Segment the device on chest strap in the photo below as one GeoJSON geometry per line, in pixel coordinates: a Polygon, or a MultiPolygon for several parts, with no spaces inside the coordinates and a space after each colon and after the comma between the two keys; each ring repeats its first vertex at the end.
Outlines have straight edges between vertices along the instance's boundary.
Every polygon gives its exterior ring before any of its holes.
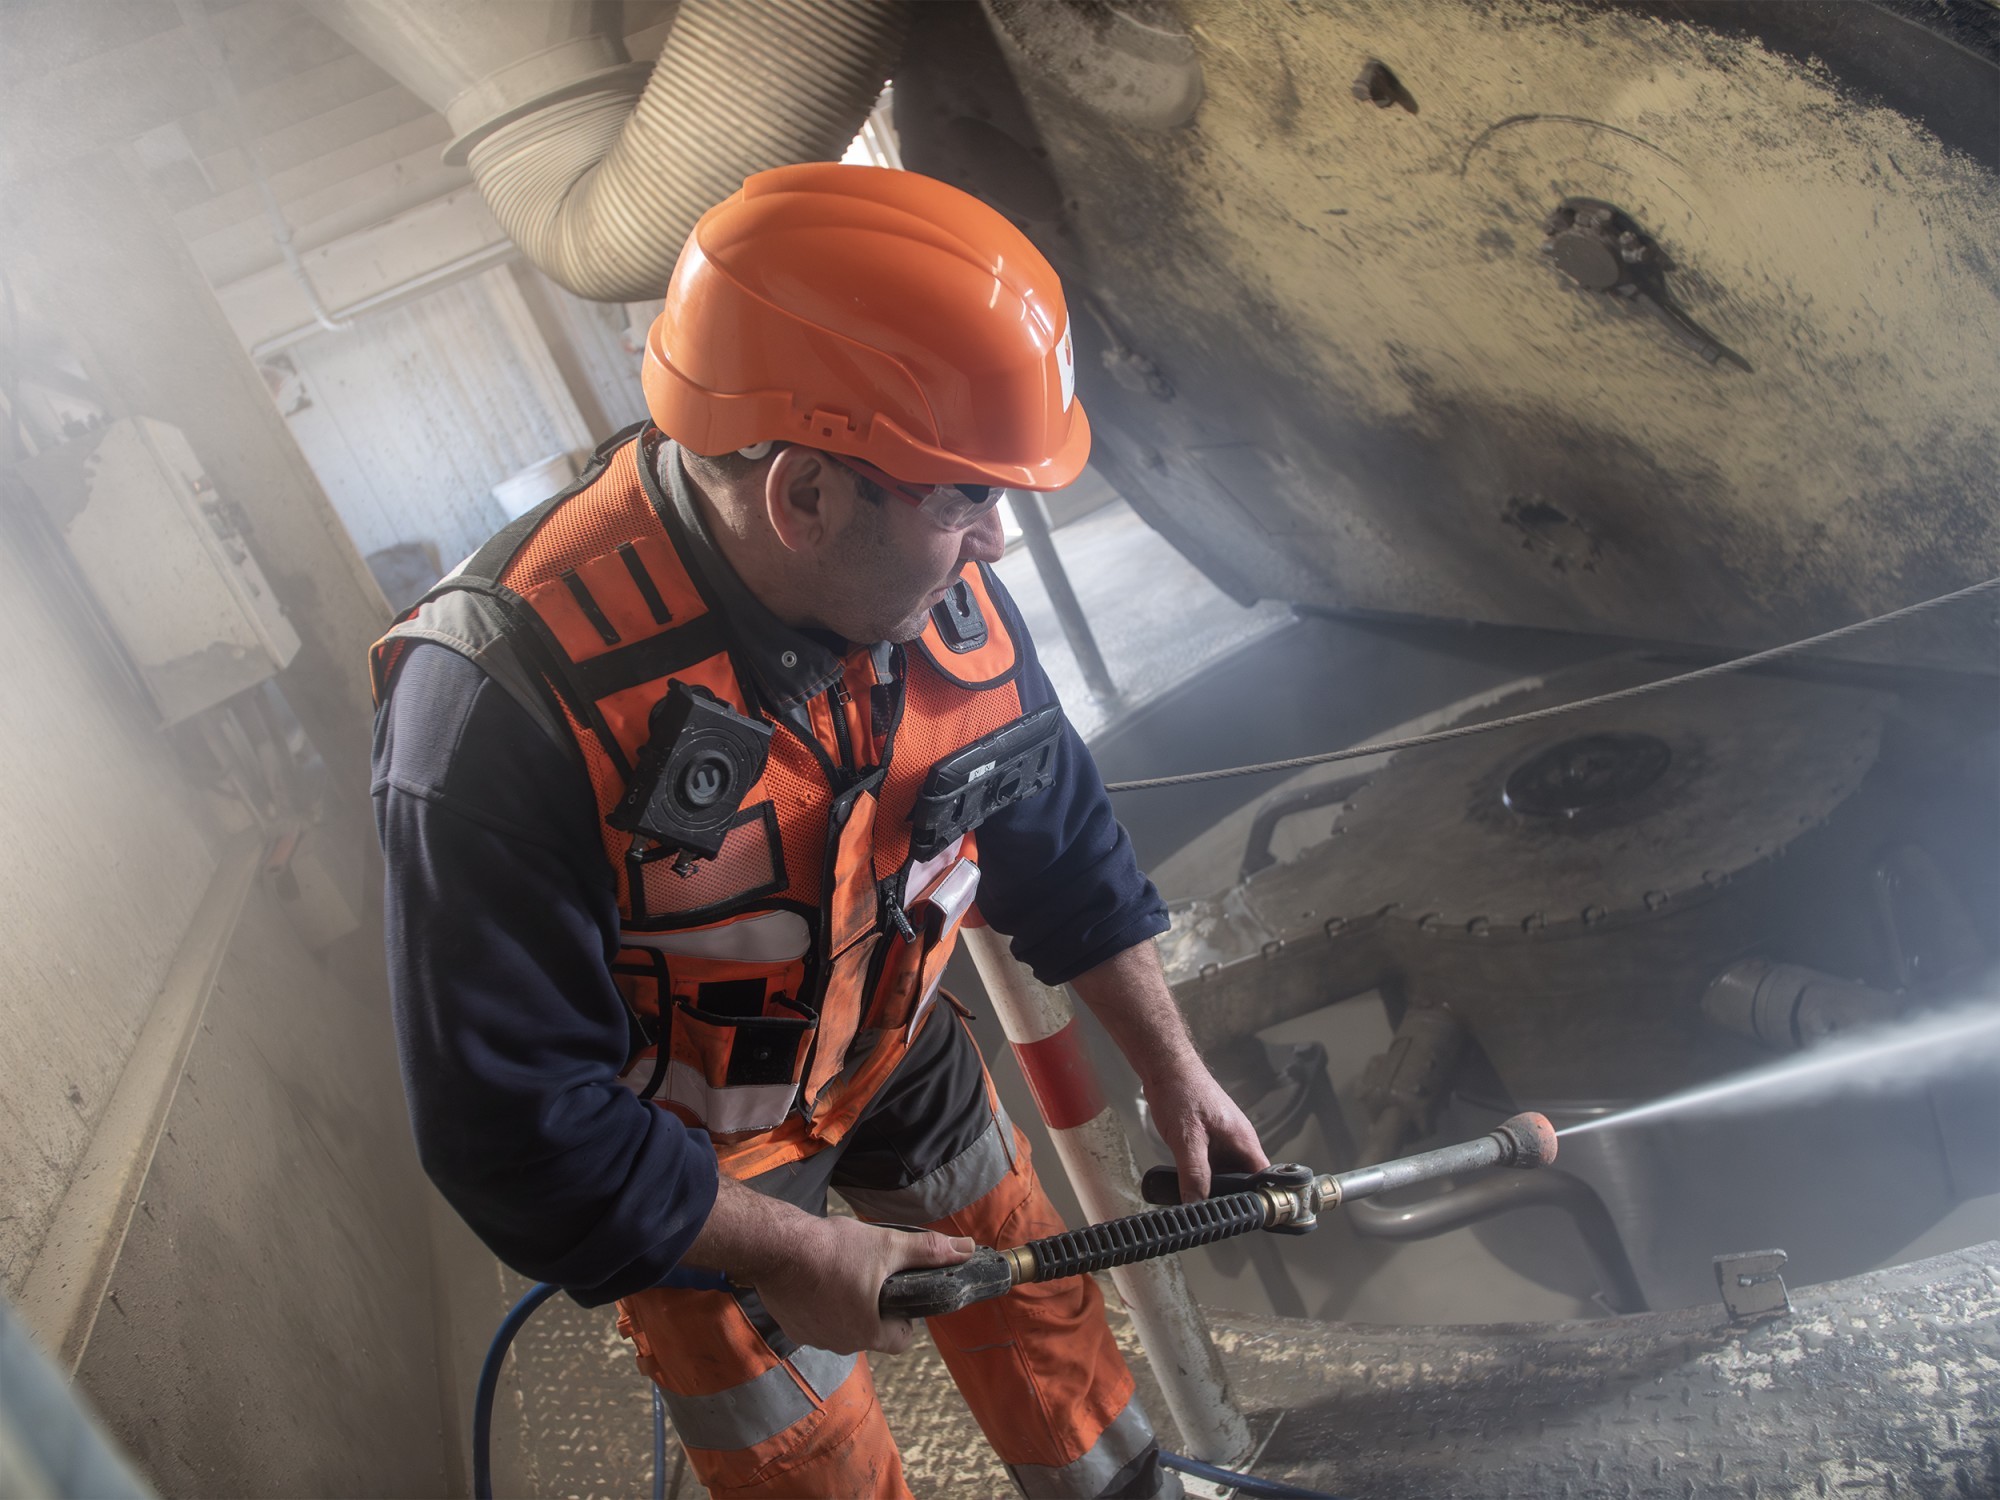
{"type": "Polygon", "coordinates": [[[1059,705],[1050,705],[999,728],[935,763],[911,812],[911,852],[918,860],[930,857],[1004,807],[1041,793],[1053,781],[1055,755],[1063,721],[1059,705]]]}
{"type": "Polygon", "coordinates": [[[989,636],[989,630],[977,597],[965,579],[959,578],[952,583],[943,600],[932,609],[942,642],[954,653],[964,654],[985,645],[989,636]]]}
{"type": "Polygon", "coordinates": [[[705,689],[676,681],[650,714],[648,736],[627,794],[606,820],[613,827],[702,858],[714,858],[742,802],[763,772],[773,731],[771,724],[739,714],[705,689]]]}

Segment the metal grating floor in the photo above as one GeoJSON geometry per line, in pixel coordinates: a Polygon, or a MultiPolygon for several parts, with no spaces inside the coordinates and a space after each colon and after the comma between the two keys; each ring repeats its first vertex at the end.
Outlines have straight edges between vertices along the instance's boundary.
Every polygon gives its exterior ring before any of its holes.
{"type": "MultiPolygon", "coordinates": [[[[494,1427],[496,1493],[595,1500],[643,1493],[651,1475],[651,1411],[646,1382],[636,1369],[628,1344],[616,1334],[610,1309],[587,1310],[559,1297],[544,1305],[521,1333],[497,1399],[494,1427]]],[[[931,1342],[922,1336],[903,1357],[875,1357],[872,1366],[884,1409],[904,1459],[906,1475],[917,1500],[999,1500],[1016,1494],[956,1391],[931,1342]]],[[[1156,1426],[1171,1425],[1131,1328],[1107,1280],[1103,1284],[1117,1335],[1131,1363],[1156,1426]]],[[[683,1476],[678,1500],[704,1500],[705,1492],[690,1474],[683,1476]]],[[[510,1297],[528,1289],[524,1279],[505,1273],[510,1297]]],[[[669,1476],[677,1466],[670,1442],[669,1476]]]]}

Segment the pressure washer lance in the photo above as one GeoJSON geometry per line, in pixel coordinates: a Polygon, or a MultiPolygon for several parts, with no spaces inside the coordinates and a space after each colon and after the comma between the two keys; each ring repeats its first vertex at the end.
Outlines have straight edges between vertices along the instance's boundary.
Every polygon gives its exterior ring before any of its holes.
{"type": "Polygon", "coordinates": [[[1488,1166],[1531,1168],[1552,1164],[1557,1154],[1556,1132],[1545,1116],[1529,1111],[1512,1117],[1479,1139],[1341,1173],[1317,1175],[1303,1165],[1279,1164],[1255,1173],[1215,1173],[1210,1198],[1194,1203],[1180,1202],[1178,1174],[1172,1167],[1151,1168],[1142,1179],[1142,1197],[1160,1208],[1001,1250],[982,1247],[961,1264],[899,1272],[886,1279],[878,1306],[883,1317],[924,1318],[942,1315],[1005,1293],[1018,1285],[1062,1279],[1165,1256],[1258,1230],[1298,1235],[1316,1228],[1318,1213],[1342,1203],[1488,1166]]]}

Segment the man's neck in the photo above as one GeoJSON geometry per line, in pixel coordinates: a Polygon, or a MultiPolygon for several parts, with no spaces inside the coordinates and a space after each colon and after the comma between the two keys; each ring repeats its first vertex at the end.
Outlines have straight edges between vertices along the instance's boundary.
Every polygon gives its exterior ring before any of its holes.
{"type": "MultiPolygon", "coordinates": [[[[809,614],[791,603],[798,591],[790,587],[781,557],[772,557],[772,548],[747,516],[741,496],[717,495],[683,463],[681,473],[711,543],[753,597],[782,622],[795,628],[819,628],[809,614]]],[[[664,462],[678,462],[678,449],[664,462]]]]}

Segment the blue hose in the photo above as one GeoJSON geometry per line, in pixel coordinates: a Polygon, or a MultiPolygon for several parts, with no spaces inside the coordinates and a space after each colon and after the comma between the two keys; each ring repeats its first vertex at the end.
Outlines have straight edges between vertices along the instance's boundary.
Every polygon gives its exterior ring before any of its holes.
{"type": "Polygon", "coordinates": [[[651,1396],[653,1419],[653,1471],[652,1500],[664,1500],[666,1484],[665,1477],[665,1457],[667,1424],[664,1400],[658,1383],[651,1383],[651,1396]]]}
{"type": "MultiPolygon", "coordinates": [[[[537,1283],[524,1293],[500,1323],[484,1359],[475,1392],[472,1431],[473,1464],[472,1485],[474,1500],[493,1500],[491,1473],[491,1419],[500,1374],[509,1348],[528,1318],[560,1289],[551,1283],[537,1283]]],[[[664,1500],[666,1410],[657,1385],[653,1385],[654,1415],[654,1467],[653,1500],[664,1500]]],[[[716,1273],[682,1269],[670,1273],[659,1285],[693,1289],[716,1290],[728,1286],[726,1277],[716,1273]]]]}
{"type": "MultiPolygon", "coordinates": [[[[472,1489],[474,1500],[493,1500],[490,1447],[492,1411],[500,1373],[510,1346],[529,1317],[560,1289],[551,1283],[536,1283],[517,1301],[500,1323],[483,1362],[475,1392],[472,1433],[473,1460],[472,1489]]],[[[1243,1474],[1161,1449],[1160,1458],[1163,1467],[1233,1487],[1243,1494],[1280,1500],[1341,1500],[1337,1496],[1243,1474]]],[[[665,1500],[666,1412],[658,1385],[652,1385],[654,1474],[652,1500],[665,1500]]],[[[661,1284],[710,1289],[726,1285],[726,1279],[708,1272],[675,1272],[661,1284]]]]}
{"type": "Polygon", "coordinates": [[[1271,1497],[1275,1500],[1341,1500],[1338,1496],[1241,1473],[1162,1449],[1160,1453],[1161,1466],[1199,1478],[1230,1486],[1246,1496],[1271,1497]]]}
{"type": "Polygon", "coordinates": [[[559,1290],[552,1283],[537,1283],[520,1298],[500,1323],[483,1362],[475,1392],[472,1433],[473,1462],[472,1487],[475,1500],[493,1500],[490,1451],[492,1410],[500,1374],[509,1347],[528,1317],[559,1290]]]}

